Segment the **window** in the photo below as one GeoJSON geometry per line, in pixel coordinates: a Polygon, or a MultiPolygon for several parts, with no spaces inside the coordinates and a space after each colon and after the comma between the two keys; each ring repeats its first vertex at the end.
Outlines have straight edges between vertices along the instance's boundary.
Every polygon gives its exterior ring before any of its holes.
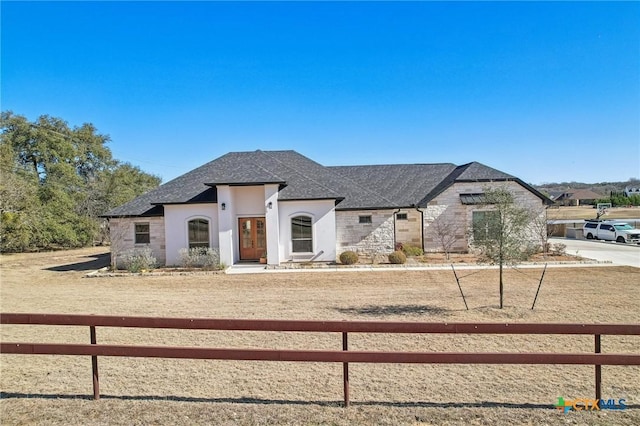
{"type": "Polygon", "coordinates": [[[396,219],[399,220],[408,220],[408,214],[406,213],[399,213],[396,215],[396,219]]]}
{"type": "Polygon", "coordinates": [[[359,216],[359,223],[362,224],[371,224],[372,222],[372,217],[371,215],[368,215],[364,216],[359,216]]]}
{"type": "Polygon", "coordinates": [[[188,230],[189,248],[193,248],[202,247],[209,248],[209,222],[204,219],[195,219],[188,222],[188,230]]]}
{"type": "Polygon", "coordinates": [[[631,225],[624,223],[620,223],[622,224],[615,224],[613,225],[616,230],[633,230],[634,228],[630,226],[631,225]]]}
{"type": "Polygon", "coordinates": [[[465,205],[477,205],[486,204],[485,195],[482,193],[471,193],[469,194],[460,194],[460,199],[462,204],[465,205]]]}
{"type": "Polygon", "coordinates": [[[493,236],[499,232],[500,225],[499,222],[499,212],[495,211],[474,211],[472,214],[473,236],[474,240],[479,241],[485,240],[488,236],[493,236]]]}
{"type": "Polygon", "coordinates": [[[292,245],[292,251],[295,253],[313,252],[312,229],[312,221],[311,217],[305,216],[297,216],[292,219],[291,225],[292,245]]]}
{"type": "Polygon", "coordinates": [[[149,223],[135,223],[135,244],[150,244],[150,228],[149,223]]]}

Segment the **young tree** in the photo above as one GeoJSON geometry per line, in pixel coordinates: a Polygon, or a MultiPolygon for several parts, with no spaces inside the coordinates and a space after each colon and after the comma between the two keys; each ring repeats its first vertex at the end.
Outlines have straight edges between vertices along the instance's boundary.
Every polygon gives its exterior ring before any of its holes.
{"type": "Polygon", "coordinates": [[[507,188],[485,188],[484,193],[483,205],[484,209],[473,213],[472,231],[473,245],[478,248],[486,259],[491,263],[499,265],[499,284],[500,308],[503,308],[504,291],[503,278],[503,265],[511,265],[527,258],[531,253],[531,243],[528,237],[531,214],[528,209],[517,204],[514,196],[507,188]]]}

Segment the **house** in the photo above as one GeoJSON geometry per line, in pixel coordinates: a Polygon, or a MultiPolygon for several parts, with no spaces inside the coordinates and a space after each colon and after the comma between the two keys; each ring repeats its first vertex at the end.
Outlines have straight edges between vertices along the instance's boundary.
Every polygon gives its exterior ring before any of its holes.
{"type": "Polygon", "coordinates": [[[335,261],[341,252],[351,250],[363,254],[390,253],[398,243],[415,245],[427,251],[441,251],[435,225],[444,224],[457,236],[454,250],[467,251],[468,226],[476,215],[482,213],[481,199],[484,188],[495,185],[505,186],[515,194],[520,204],[540,209],[549,201],[544,195],[515,177],[475,162],[459,166],[452,164],[412,164],[326,167],[294,151],[259,151],[252,152],[232,152],[199,167],[105,214],[109,218],[113,250],[122,251],[149,245],[160,264],[179,265],[179,250],[188,247],[211,247],[219,249],[221,261],[228,265],[243,261],[254,261],[266,254],[268,264],[275,265],[290,261],[335,261]]]}
{"type": "Polygon", "coordinates": [[[603,198],[603,196],[588,189],[580,189],[578,190],[569,190],[564,192],[555,198],[554,197],[554,201],[559,204],[566,206],[578,206],[587,204],[590,205],[595,204],[596,200],[603,198]]]}
{"type": "Polygon", "coordinates": [[[640,187],[636,186],[626,186],[624,192],[624,194],[628,197],[630,197],[634,195],[640,195],[640,187]]]}

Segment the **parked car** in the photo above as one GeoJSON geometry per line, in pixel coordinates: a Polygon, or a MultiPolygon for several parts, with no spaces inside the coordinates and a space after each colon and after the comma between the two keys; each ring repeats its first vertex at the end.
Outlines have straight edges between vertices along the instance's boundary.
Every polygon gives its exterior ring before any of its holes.
{"type": "Polygon", "coordinates": [[[621,243],[640,243],[640,230],[634,228],[627,223],[611,221],[607,220],[603,221],[589,220],[585,222],[583,229],[583,234],[586,239],[597,239],[611,241],[615,241],[621,243]]]}

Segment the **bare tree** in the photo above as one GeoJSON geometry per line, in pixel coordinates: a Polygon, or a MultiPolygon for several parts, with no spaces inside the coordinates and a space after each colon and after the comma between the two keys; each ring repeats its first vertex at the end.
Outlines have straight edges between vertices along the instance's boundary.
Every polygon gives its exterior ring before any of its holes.
{"type": "Polygon", "coordinates": [[[108,226],[110,238],[111,266],[112,270],[116,270],[118,263],[118,257],[125,247],[125,238],[129,232],[129,228],[126,221],[118,220],[116,217],[109,220],[108,226]]]}
{"type": "Polygon", "coordinates": [[[429,226],[433,229],[435,237],[445,254],[446,259],[449,260],[453,248],[458,240],[458,235],[460,231],[460,227],[457,223],[444,220],[441,216],[429,226]]]}
{"type": "Polygon", "coordinates": [[[548,226],[548,210],[546,206],[539,210],[533,210],[530,212],[531,216],[531,220],[529,224],[529,228],[532,235],[534,235],[540,245],[544,258],[548,255],[550,247],[549,238],[553,234],[553,229],[548,226]]]}

